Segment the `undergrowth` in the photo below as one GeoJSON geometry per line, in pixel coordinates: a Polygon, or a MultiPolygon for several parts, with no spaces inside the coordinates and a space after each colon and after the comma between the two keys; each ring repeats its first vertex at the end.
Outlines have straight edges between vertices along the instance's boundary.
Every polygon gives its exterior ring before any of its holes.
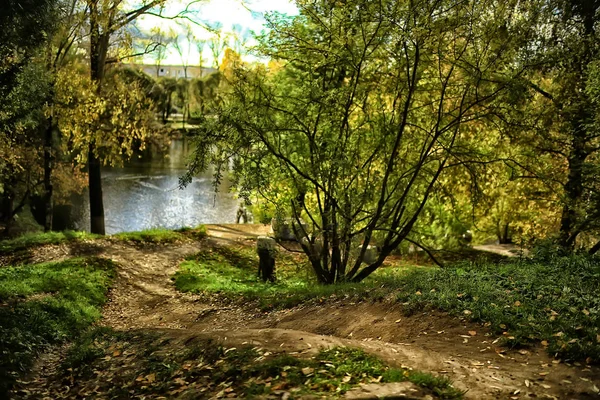
{"type": "Polygon", "coordinates": [[[74,259],[58,262],[2,268],[0,274],[0,394],[5,393],[19,376],[30,368],[37,354],[47,346],[76,336],[101,316],[101,307],[106,300],[106,295],[114,275],[114,267],[111,261],[97,258],[74,259]]]}
{"type": "Polygon", "coordinates": [[[211,340],[189,339],[182,343],[159,335],[139,332],[117,333],[104,328],[95,330],[78,341],[71,349],[62,369],[65,379],[74,382],[76,393],[104,395],[114,398],[121,396],[134,397],[149,395],[163,395],[169,398],[199,398],[218,397],[253,398],[287,391],[290,399],[307,395],[320,395],[335,399],[362,383],[410,381],[443,399],[462,399],[462,393],[453,387],[447,378],[439,377],[405,368],[391,368],[382,361],[358,349],[336,348],[321,351],[317,356],[311,359],[300,358],[285,354],[276,354],[254,347],[227,348],[211,340]]]}
{"type": "Polygon", "coordinates": [[[406,303],[408,313],[429,305],[476,321],[487,322],[495,333],[501,335],[508,346],[521,346],[540,341],[550,354],[566,359],[600,362],[600,262],[593,258],[573,255],[569,257],[557,257],[542,261],[532,261],[524,260],[501,264],[462,264],[450,268],[412,271],[402,278],[403,283],[397,295],[398,301],[406,303]]]}

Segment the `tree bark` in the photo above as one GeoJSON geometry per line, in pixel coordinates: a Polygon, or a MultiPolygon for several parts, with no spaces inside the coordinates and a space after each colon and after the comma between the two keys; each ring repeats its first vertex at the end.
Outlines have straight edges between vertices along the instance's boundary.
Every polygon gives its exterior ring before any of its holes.
{"type": "MultiPolygon", "coordinates": [[[[101,32],[98,19],[99,13],[97,1],[92,1],[90,4],[90,76],[93,83],[95,84],[97,93],[101,93],[105,71],[106,59],[110,35],[109,31],[101,32]]],[[[95,143],[91,142],[89,146],[88,153],[88,176],[90,208],[90,225],[92,233],[104,235],[105,233],[104,210],[102,194],[101,165],[100,160],[96,153],[95,143]]]]}
{"type": "Polygon", "coordinates": [[[53,167],[53,157],[52,153],[53,143],[53,120],[51,116],[48,120],[48,124],[46,128],[44,139],[44,195],[43,199],[44,205],[44,231],[48,232],[52,230],[53,218],[53,187],[51,179],[53,167]]]}
{"type": "Polygon", "coordinates": [[[91,232],[95,234],[105,235],[105,229],[104,212],[102,192],[101,175],[101,164],[99,159],[95,153],[94,144],[89,144],[88,163],[88,177],[89,189],[90,211],[91,232]]]}

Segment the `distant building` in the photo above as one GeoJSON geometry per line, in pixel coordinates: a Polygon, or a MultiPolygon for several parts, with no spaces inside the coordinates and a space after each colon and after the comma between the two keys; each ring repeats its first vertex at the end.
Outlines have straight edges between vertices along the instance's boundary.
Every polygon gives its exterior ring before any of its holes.
{"type": "MultiPolygon", "coordinates": [[[[178,79],[186,77],[186,68],[181,65],[162,65],[140,64],[124,64],[124,66],[140,70],[153,77],[170,77],[178,79]]],[[[199,78],[200,77],[205,77],[217,71],[218,69],[195,66],[187,66],[187,79],[199,78]]]]}

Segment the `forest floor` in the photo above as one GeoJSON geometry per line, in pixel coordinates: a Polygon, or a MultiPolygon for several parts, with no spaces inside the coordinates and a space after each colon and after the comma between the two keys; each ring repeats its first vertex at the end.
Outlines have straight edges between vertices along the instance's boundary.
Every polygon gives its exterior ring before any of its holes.
{"type": "MultiPolygon", "coordinates": [[[[413,369],[449,378],[467,399],[519,399],[536,398],[575,399],[598,398],[597,389],[600,385],[600,369],[581,363],[566,363],[549,356],[541,345],[519,350],[504,347],[485,325],[475,323],[434,310],[422,310],[406,315],[402,304],[390,299],[357,301],[334,295],[316,302],[307,302],[288,309],[264,310],[251,301],[246,304],[227,301],[218,296],[197,295],[179,292],[172,281],[183,259],[200,251],[221,246],[253,246],[255,236],[265,233],[242,226],[208,226],[208,237],[204,239],[150,244],[100,239],[44,245],[27,254],[28,263],[58,261],[74,257],[93,256],[111,259],[117,264],[117,274],[99,325],[127,335],[111,339],[101,335],[94,339],[95,351],[103,351],[102,356],[93,369],[86,372],[63,371],[58,366],[65,356],[69,346],[56,347],[41,356],[27,379],[21,380],[11,395],[15,398],[55,399],[60,398],[134,398],[134,392],[125,390],[122,395],[109,395],[106,388],[118,382],[118,378],[135,370],[144,346],[155,345],[163,355],[170,351],[174,354],[197,343],[217,343],[225,349],[236,349],[253,345],[262,359],[284,354],[299,358],[313,358],[322,349],[334,347],[359,348],[398,368],[413,369]]],[[[379,384],[375,379],[372,384],[347,393],[348,398],[376,398],[380,397],[425,399],[435,395],[416,386],[379,384]]],[[[156,379],[156,373],[143,373],[136,380],[147,392],[138,398],[173,398],[194,384],[188,374],[179,376],[180,391],[172,390],[162,397],[151,391],[156,379]]],[[[191,398],[243,397],[225,384],[212,388],[207,384],[191,398]]],[[[290,398],[296,389],[282,386],[273,390],[270,398],[290,398]]],[[[301,369],[308,379],[313,373],[310,367],[301,369]]],[[[194,368],[182,361],[183,370],[194,368]]],[[[161,368],[170,365],[161,358],[161,368]]],[[[208,369],[217,368],[222,359],[208,369]]]]}

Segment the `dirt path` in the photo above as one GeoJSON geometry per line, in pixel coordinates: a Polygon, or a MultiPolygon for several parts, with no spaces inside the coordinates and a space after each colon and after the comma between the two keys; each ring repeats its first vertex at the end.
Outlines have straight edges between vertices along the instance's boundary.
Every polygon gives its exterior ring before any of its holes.
{"type": "Polygon", "coordinates": [[[320,306],[302,306],[289,310],[265,313],[236,306],[226,306],[205,297],[183,294],[175,290],[171,278],[184,258],[207,246],[222,245],[230,241],[252,245],[251,239],[264,231],[253,232],[234,226],[209,226],[210,238],[200,242],[185,242],[165,245],[139,246],[111,240],[96,241],[87,246],[67,244],[43,247],[36,252],[36,259],[47,261],[74,256],[91,254],[112,259],[118,263],[118,275],[104,311],[103,324],[119,330],[157,329],[167,335],[188,339],[196,337],[213,338],[229,344],[254,344],[273,351],[311,355],[319,348],[341,345],[359,347],[379,356],[392,364],[448,376],[454,381],[456,387],[467,390],[467,399],[517,399],[540,398],[571,399],[597,398],[593,386],[600,387],[600,373],[598,369],[566,364],[548,357],[542,348],[518,352],[499,348],[495,337],[490,336],[485,327],[452,318],[437,312],[423,312],[410,316],[403,315],[401,305],[391,302],[353,304],[342,298],[333,297],[320,306]]]}

